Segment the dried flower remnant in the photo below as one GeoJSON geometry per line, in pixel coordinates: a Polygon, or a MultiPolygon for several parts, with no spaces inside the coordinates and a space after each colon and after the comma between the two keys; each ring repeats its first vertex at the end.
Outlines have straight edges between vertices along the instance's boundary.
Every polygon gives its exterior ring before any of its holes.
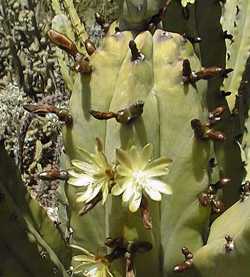
{"type": "Polygon", "coordinates": [[[123,202],[128,203],[130,212],[136,212],[141,204],[143,194],[145,193],[152,199],[156,201],[161,201],[161,193],[166,194],[172,194],[172,191],[169,185],[159,179],[159,177],[166,176],[168,173],[168,166],[171,161],[163,157],[152,160],[152,156],[153,148],[151,144],[147,144],[141,149],[135,146],[133,146],[128,150],[117,149],[117,162],[118,164],[116,170],[117,174],[116,183],[112,189],[112,195],[119,195],[123,194],[122,198],[123,202]]]}
{"type": "Polygon", "coordinates": [[[189,250],[187,247],[183,247],[182,250],[182,254],[184,255],[185,259],[185,261],[179,264],[174,267],[174,272],[184,272],[191,268],[193,264],[193,255],[189,250]]]}
{"type": "Polygon", "coordinates": [[[187,59],[186,58],[183,62],[183,83],[186,84],[192,84],[195,88],[195,83],[200,80],[210,80],[210,79],[218,77],[227,78],[229,73],[230,73],[234,70],[230,68],[227,68],[229,69],[218,67],[211,67],[203,68],[199,71],[196,72],[192,71],[190,63],[191,62],[187,59]]]}
{"type": "Polygon", "coordinates": [[[138,118],[142,115],[143,111],[144,102],[142,101],[137,101],[137,102],[115,113],[116,112],[103,112],[92,110],[90,110],[90,114],[95,118],[99,120],[108,120],[114,118],[116,119],[116,121],[122,124],[128,124],[132,122],[138,118]]]}

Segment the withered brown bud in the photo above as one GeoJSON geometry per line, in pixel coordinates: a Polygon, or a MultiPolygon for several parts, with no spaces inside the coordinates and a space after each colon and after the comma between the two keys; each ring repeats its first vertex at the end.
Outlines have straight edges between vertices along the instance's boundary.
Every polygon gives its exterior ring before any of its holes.
{"type": "Polygon", "coordinates": [[[89,39],[86,39],[88,40],[84,40],[86,41],[84,42],[86,50],[89,56],[91,56],[96,50],[96,48],[93,42],[89,39]]]}
{"type": "Polygon", "coordinates": [[[38,177],[43,180],[53,181],[54,180],[67,180],[68,178],[68,172],[64,170],[60,170],[56,167],[55,167],[48,170],[44,171],[38,174],[38,177]]]}
{"type": "Polygon", "coordinates": [[[107,239],[106,237],[105,244],[105,245],[109,247],[109,248],[113,248],[118,247],[123,248],[124,246],[124,241],[122,237],[114,238],[114,239],[110,237],[108,237],[107,239]]]}
{"type": "Polygon", "coordinates": [[[142,200],[140,206],[141,217],[142,217],[144,227],[148,230],[152,229],[152,220],[149,208],[148,202],[146,197],[144,196],[143,195],[142,200]]]}
{"type": "Polygon", "coordinates": [[[60,48],[63,50],[67,51],[66,52],[74,57],[75,57],[78,52],[77,48],[74,42],[69,39],[69,38],[62,34],[54,30],[49,30],[48,32],[48,36],[50,40],[60,48]]]}

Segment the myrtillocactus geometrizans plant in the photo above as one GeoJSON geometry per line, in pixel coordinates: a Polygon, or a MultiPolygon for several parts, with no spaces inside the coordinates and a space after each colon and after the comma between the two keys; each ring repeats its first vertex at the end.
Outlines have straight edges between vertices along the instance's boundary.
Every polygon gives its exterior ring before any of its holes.
{"type": "Polygon", "coordinates": [[[61,230],[65,231],[71,265],[65,263],[68,273],[78,276],[176,276],[195,277],[246,276],[250,274],[247,261],[250,250],[247,244],[249,235],[248,213],[249,207],[249,184],[247,160],[242,164],[244,152],[248,153],[248,133],[237,125],[245,125],[248,112],[248,96],[243,87],[232,114],[225,98],[230,92],[221,90],[222,82],[234,73],[232,64],[225,66],[225,40],[229,35],[218,23],[222,4],[227,11],[230,4],[238,13],[242,12],[242,2],[207,1],[206,5],[201,0],[191,1],[130,0],[118,1],[121,17],[110,25],[97,13],[96,19],[103,29],[103,37],[98,48],[91,41],[71,0],[53,1],[52,6],[56,14],[47,37],[58,47],[56,53],[66,85],[71,92],[69,110],[61,110],[48,104],[25,105],[25,109],[42,117],[49,113],[55,113],[65,124],[63,135],[65,152],[62,158],[62,169],[55,168],[40,173],[39,177],[48,180],[61,179],[65,184],[60,188],[63,205],[59,206],[59,212],[63,214],[61,230]],[[214,20],[210,25],[203,20],[210,15],[214,20]],[[238,171],[233,173],[230,168],[237,163],[238,171]],[[209,52],[219,52],[219,60],[209,52]],[[162,25],[168,26],[171,31],[161,29],[162,25]],[[244,165],[247,173],[243,179],[244,165]],[[231,269],[228,264],[235,265],[231,269]]]}

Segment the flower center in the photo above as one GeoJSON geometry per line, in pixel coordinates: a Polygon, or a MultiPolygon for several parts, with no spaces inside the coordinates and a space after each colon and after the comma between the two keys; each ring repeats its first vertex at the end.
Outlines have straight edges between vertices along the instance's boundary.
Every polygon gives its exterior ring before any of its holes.
{"type": "Polygon", "coordinates": [[[138,171],[133,172],[132,177],[133,175],[134,182],[141,184],[145,183],[146,177],[146,176],[145,172],[144,172],[140,170],[138,171]]]}

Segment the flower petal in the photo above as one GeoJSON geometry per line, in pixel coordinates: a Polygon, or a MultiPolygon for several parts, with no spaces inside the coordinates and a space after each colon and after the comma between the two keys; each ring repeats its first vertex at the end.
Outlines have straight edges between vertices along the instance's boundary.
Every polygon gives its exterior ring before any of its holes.
{"type": "Polygon", "coordinates": [[[123,193],[126,188],[126,184],[125,180],[124,182],[122,182],[118,180],[116,184],[112,187],[111,194],[115,196],[117,196],[123,193]]]}
{"type": "Polygon", "coordinates": [[[164,182],[159,180],[153,179],[149,179],[148,183],[149,181],[151,186],[151,187],[160,192],[166,194],[172,194],[172,190],[170,186],[164,182]]]}
{"type": "Polygon", "coordinates": [[[128,202],[130,199],[135,193],[135,189],[136,189],[133,183],[134,182],[129,181],[131,182],[127,182],[126,184],[126,188],[123,194],[122,198],[123,202],[128,202]]]}
{"type": "Polygon", "coordinates": [[[162,157],[159,158],[154,160],[149,163],[144,169],[149,177],[158,177],[162,176],[167,175],[169,171],[168,167],[170,160],[162,157]]]}
{"type": "Polygon", "coordinates": [[[79,195],[77,199],[75,200],[78,202],[83,202],[87,203],[91,201],[99,192],[101,190],[102,184],[93,184],[88,186],[87,190],[81,193],[79,193],[80,197],[79,195]]]}
{"type": "Polygon", "coordinates": [[[142,197],[142,193],[138,191],[135,193],[134,194],[134,195],[132,199],[130,201],[129,206],[129,210],[132,212],[136,212],[138,209],[140,205],[142,197]]]}
{"type": "Polygon", "coordinates": [[[73,166],[89,174],[95,172],[96,168],[92,164],[85,162],[77,160],[72,160],[71,162],[73,166]]]}
{"type": "Polygon", "coordinates": [[[153,146],[152,144],[148,144],[144,146],[142,152],[142,160],[148,163],[150,160],[152,156],[153,152],[153,146]]]}
{"type": "Polygon", "coordinates": [[[149,196],[152,199],[156,201],[160,201],[161,199],[161,195],[158,190],[155,190],[150,184],[149,182],[144,188],[146,192],[149,196]]]}
{"type": "Polygon", "coordinates": [[[87,175],[81,175],[81,177],[77,178],[71,177],[67,182],[72,185],[75,186],[79,187],[80,186],[86,186],[90,185],[93,181],[93,178],[87,175]]]}

